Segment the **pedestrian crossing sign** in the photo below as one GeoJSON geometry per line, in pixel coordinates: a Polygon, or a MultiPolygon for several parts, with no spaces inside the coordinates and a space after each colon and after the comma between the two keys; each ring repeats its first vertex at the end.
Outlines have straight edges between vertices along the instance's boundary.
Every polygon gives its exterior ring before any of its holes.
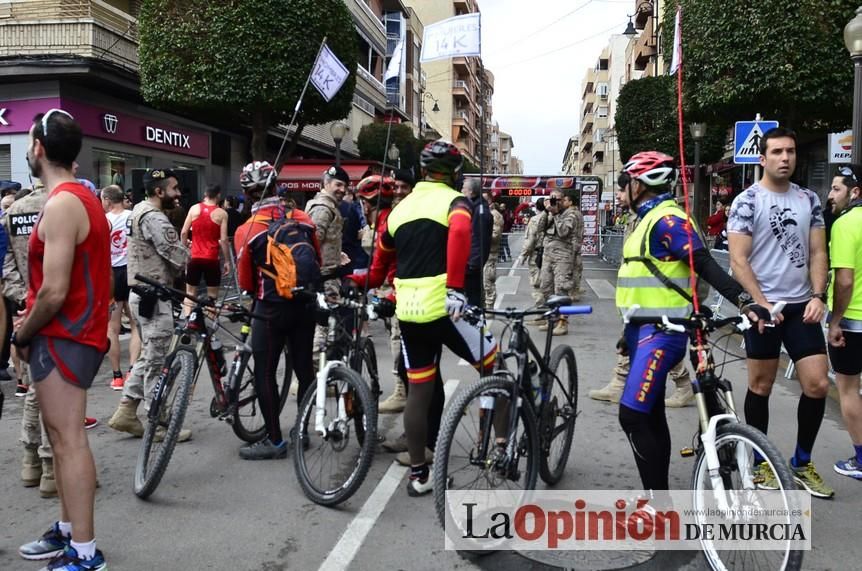
{"type": "Polygon", "coordinates": [[[759,164],[759,158],[760,154],[759,145],[764,133],[779,126],[778,121],[740,121],[735,123],[734,142],[734,164],[759,164]]]}

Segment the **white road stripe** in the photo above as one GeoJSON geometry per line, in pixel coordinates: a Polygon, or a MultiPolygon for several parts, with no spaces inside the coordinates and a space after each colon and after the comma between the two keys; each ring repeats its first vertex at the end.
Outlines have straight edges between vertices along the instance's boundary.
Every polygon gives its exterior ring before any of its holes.
{"type": "Polygon", "coordinates": [[[587,283],[600,299],[615,299],[615,288],[608,280],[602,279],[586,279],[587,283]]]}
{"type": "Polygon", "coordinates": [[[447,405],[451,397],[456,391],[461,381],[458,379],[449,379],[444,384],[444,392],[445,398],[444,403],[444,407],[447,405]]]}
{"type": "Polygon", "coordinates": [[[320,567],[318,571],[342,571],[349,568],[352,561],[360,549],[362,544],[391,498],[400,485],[402,480],[409,469],[393,462],[379,483],[360,510],[350,523],[320,567]]]}

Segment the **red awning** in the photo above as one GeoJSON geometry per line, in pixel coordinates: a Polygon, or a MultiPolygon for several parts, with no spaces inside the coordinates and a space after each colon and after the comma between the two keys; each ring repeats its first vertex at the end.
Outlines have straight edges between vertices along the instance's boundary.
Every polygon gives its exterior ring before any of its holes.
{"type": "MultiPolygon", "coordinates": [[[[304,161],[284,164],[281,168],[277,181],[281,185],[286,185],[289,191],[316,192],[320,190],[324,171],[333,164],[329,161],[304,161]]],[[[351,186],[355,186],[374,166],[379,164],[372,161],[344,161],[341,165],[348,174],[351,180],[351,186]]]]}

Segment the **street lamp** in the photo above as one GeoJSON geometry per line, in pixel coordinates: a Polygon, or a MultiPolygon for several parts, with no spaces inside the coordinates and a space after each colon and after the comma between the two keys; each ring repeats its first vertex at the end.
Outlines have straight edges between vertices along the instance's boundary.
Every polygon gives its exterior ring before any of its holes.
{"type": "Polygon", "coordinates": [[[336,166],[341,166],[341,143],[345,136],[349,128],[346,124],[340,121],[337,121],[332,124],[330,128],[330,132],[335,144],[335,162],[336,166]]]}
{"type": "Polygon", "coordinates": [[[422,96],[422,101],[420,107],[420,123],[419,127],[420,133],[420,138],[424,138],[424,124],[423,115],[425,100],[430,98],[435,102],[431,110],[436,113],[440,111],[438,100],[430,93],[432,92],[425,91],[422,96]]]}
{"type": "Polygon", "coordinates": [[[633,24],[631,19],[641,12],[641,8],[645,6],[649,8],[653,20],[651,37],[656,51],[654,58],[654,76],[658,77],[658,54],[659,50],[657,33],[659,12],[658,5],[659,0],[645,0],[636,5],[635,13],[628,16],[629,20],[623,35],[631,39],[638,34],[633,24]]]}
{"type": "Polygon", "coordinates": [[[400,152],[396,145],[392,143],[387,151],[387,157],[394,166],[397,162],[397,168],[401,169],[400,164],[400,152]]]}
{"type": "Polygon", "coordinates": [[[858,164],[862,159],[862,5],[856,11],[856,16],[844,27],[844,42],[854,64],[854,89],[852,131],[852,149],[851,162],[858,164]]]}
{"type": "Polygon", "coordinates": [[[701,142],[706,133],[706,123],[690,123],[690,132],[694,142],[694,192],[696,208],[695,213],[695,219],[698,223],[702,223],[706,219],[706,214],[703,210],[708,203],[708,214],[711,210],[711,193],[709,193],[709,199],[705,200],[701,193],[700,186],[700,164],[701,142]]]}

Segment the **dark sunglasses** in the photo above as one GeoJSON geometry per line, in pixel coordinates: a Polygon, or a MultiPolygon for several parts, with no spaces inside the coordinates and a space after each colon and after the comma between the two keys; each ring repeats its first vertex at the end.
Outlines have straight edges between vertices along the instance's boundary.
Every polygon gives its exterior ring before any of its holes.
{"type": "Polygon", "coordinates": [[[846,177],[852,178],[852,179],[857,185],[860,182],[856,176],[851,168],[847,167],[841,167],[838,171],[839,175],[846,177]]]}

